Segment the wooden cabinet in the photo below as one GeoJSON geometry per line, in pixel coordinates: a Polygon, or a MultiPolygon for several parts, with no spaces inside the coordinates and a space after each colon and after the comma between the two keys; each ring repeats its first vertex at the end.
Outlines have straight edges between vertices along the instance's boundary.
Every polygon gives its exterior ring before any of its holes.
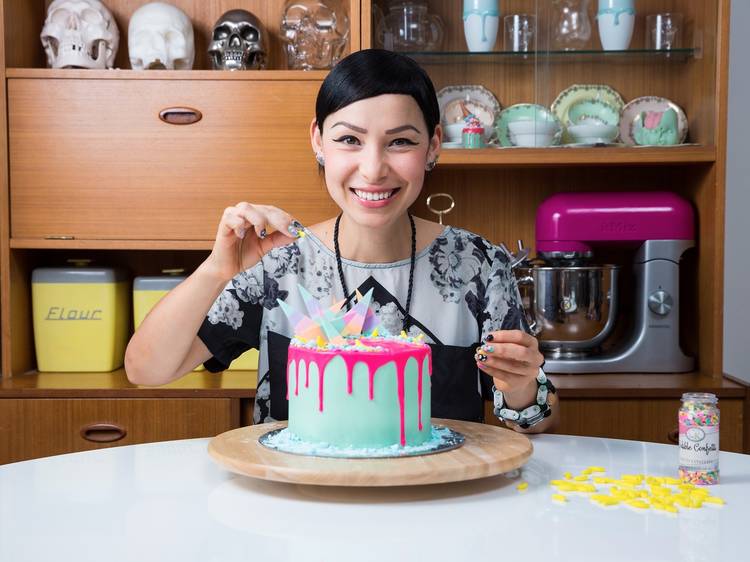
{"type": "MultiPolygon", "coordinates": [[[[28,379],[37,380],[31,324],[30,277],[34,267],[64,265],[67,258],[90,258],[98,265],[124,266],[134,275],[156,274],[163,268],[194,269],[208,254],[222,208],[243,200],[282,206],[307,225],[336,213],[318,172],[308,135],[318,89],[326,73],[287,70],[278,28],[285,0],[174,0],[194,21],[197,57],[193,71],[129,71],[126,31],[129,17],[143,1],[107,0],[119,26],[121,39],[115,70],[46,70],[39,37],[48,0],[1,0],[0,74],[5,87],[0,103],[0,205],[0,311],[1,341],[0,431],[13,436],[6,459],[86,447],[79,429],[89,413],[129,412],[129,439],[146,440],[200,435],[200,424],[218,433],[238,402],[244,424],[254,391],[246,388],[227,398],[207,382],[196,385],[197,396],[147,395],[113,382],[104,395],[89,393],[98,383],[90,379],[61,395],[18,392],[28,379]],[[206,47],[213,23],[230,8],[244,8],[259,16],[269,34],[269,70],[232,73],[207,70],[206,47]],[[36,416],[48,404],[65,429],[33,432],[36,416]],[[176,421],[139,428],[137,421],[159,413],[159,403],[176,421]],[[192,400],[207,401],[207,418],[193,417],[192,400]],[[34,448],[24,443],[41,435],[46,442],[34,448]],[[168,123],[195,119],[192,124],[168,123]]],[[[459,1],[429,0],[429,9],[445,21],[445,42],[440,52],[412,54],[429,73],[437,89],[451,84],[483,84],[506,106],[527,101],[549,106],[559,91],[575,83],[605,83],[619,91],[626,101],[645,95],[667,96],[685,109],[690,123],[689,146],[666,148],[628,148],[444,150],[412,211],[434,220],[425,202],[430,193],[450,193],[457,206],[444,220],[510,246],[520,237],[534,251],[534,216],[539,203],[552,194],[567,191],[669,189],[689,200],[697,213],[698,247],[685,268],[681,321],[685,349],[698,357],[695,373],[671,379],[666,393],[661,377],[621,375],[617,393],[585,377],[563,392],[563,432],[665,441],[680,391],[713,385],[722,393],[724,443],[736,449],[743,436],[725,428],[747,423],[740,408],[744,387],[722,388],[723,222],[729,0],[641,0],[631,52],[606,54],[599,51],[595,25],[589,50],[577,53],[554,52],[541,42],[539,52],[524,56],[498,52],[484,54],[466,53],[459,1]],[[686,49],[675,57],[643,52],[645,14],[676,10],[686,17],[686,49]]],[[[388,6],[386,0],[344,0],[351,27],[347,52],[374,46],[375,14],[388,6]]],[[[503,0],[502,14],[537,12],[543,39],[552,4],[528,0],[503,0]]]]}
{"type": "Polygon", "coordinates": [[[0,398],[0,464],[65,453],[115,446],[187,438],[210,437],[239,426],[239,400],[226,398],[75,399],[0,398]]]}

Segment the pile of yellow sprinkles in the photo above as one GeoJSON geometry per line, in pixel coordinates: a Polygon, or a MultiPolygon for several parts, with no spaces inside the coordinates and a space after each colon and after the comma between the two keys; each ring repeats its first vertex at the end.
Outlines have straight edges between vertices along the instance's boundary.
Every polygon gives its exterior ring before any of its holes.
{"type": "Polygon", "coordinates": [[[625,506],[641,511],[652,510],[668,514],[676,514],[681,510],[698,509],[707,505],[720,506],[726,504],[722,498],[714,496],[705,488],[686,483],[678,478],[651,476],[642,474],[622,474],[619,479],[607,477],[605,468],[598,466],[590,466],[577,475],[566,472],[563,479],[550,481],[550,485],[558,492],[552,495],[552,501],[562,504],[567,502],[570,494],[580,494],[587,495],[590,501],[602,507],[625,506]]]}

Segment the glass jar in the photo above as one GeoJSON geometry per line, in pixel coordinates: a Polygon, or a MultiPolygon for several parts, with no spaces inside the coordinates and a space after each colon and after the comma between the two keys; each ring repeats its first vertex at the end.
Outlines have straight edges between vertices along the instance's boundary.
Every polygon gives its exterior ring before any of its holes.
{"type": "Polygon", "coordinates": [[[428,13],[428,6],[426,0],[394,0],[388,6],[388,14],[383,17],[378,17],[376,27],[376,44],[385,49],[397,51],[431,51],[438,50],[442,44],[444,24],[438,15],[428,13]]]}
{"type": "Polygon", "coordinates": [[[699,485],[706,485],[717,484],[719,480],[719,410],[717,405],[718,399],[714,394],[706,393],[684,393],[682,397],[682,405],[678,413],[679,431],[679,476],[684,482],[699,485]]]}
{"type": "Polygon", "coordinates": [[[552,16],[553,26],[553,49],[562,50],[580,50],[587,46],[591,37],[591,24],[589,16],[589,8],[590,0],[553,0],[553,12],[552,16]]]}

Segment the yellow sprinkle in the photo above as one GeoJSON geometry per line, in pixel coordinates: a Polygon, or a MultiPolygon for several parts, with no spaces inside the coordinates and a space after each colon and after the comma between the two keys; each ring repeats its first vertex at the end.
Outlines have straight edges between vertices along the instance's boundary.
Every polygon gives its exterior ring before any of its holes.
{"type": "Polygon", "coordinates": [[[306,236],[306,232],[303,230],[299,230],[298,233],[298,238],[304,238],[306,236]]]}
{"type": "Polygon", "coordinates": [[[625,502],[629,505],[638,509],[649,509],[650,505],[642,500],[636,499],[632,499],[634,500],[628,500],[625,502]]]}
{"type": "Polygon", "coordinates": [[[607,477],[594,477],[593,479],[594,483],[601,484],[611,484],[615,482],[615,480],[611,478],[607,477]]]}
{"type": "Polygon", "coordinates": [[[672,494],[672,491],[668,488],[666,488],[662,486],[652,486],[651,491],[651,493],[655,496],[663,497],[664,496],[668,496],[672,494]]]}
{"type": "Polygon", "coordinates": [[[704,497],[703,502],[706,503],[719,505],[723,505],[726,503],[725,502],[722,498],[714,496],[709,496],[705,498],[704,497]]]}
{"type": "Polygon", "coordinates": [[[572,478],[572,474],[570,472],[566,472],[565,471],[564,476],[566,480],[571,480],[572,478]]]}
{"type": "Polygon", "coordinates": [[[680,479],[676,478],[668,477],[664,477],[663,480],[665,484],[672,485],[679,485],[683,482],[680,479]]]}
{"type": "Polygon", "coordinates": [[[419,333],[417,336],[417,340],[420,341],[424,339],[424,333],[419,333]]]}
{"type": "Polygon", "coordinates": [[[586,469],[591,473],[605,473],[606,471],[607,470],[603,467],[599,466],[591,466],[586,469]]]}
{"type": "Polygon", "coordinates": [[[588,481],[589,477],[586,475],[581,475],[573,477],[575,478],[573,479],[576,481],[582,482],[580,481],[588,481]]]}
{"type": "Polygon", "coordinates": [[[622,480],[626,482],[637,484],[641,483],[643,479],[643,475],[638,475],[625,474],[621,475],[621,480],[622,480]]]}
{"type": "Polygon", "coordinates": [[[586,493],[591,493],[596,492],[596,487],[592,484],[580,484],[576,487],[578,491],[586,493]]]}
{"type": "Polygon", "coordinates": [[[372,331],[371,337],[378,337],[379,333],[379,331],[377,327],[372,331]]]}
{"type": "Polygon", "coordinates": [[[582,476],[583,475],[590,475],[592,472],[593,471],[589,468],[587,468],[581,471],[582,476]]]}
{"type": "Polygon", "coordinates": [[[563,480],[552,480],[548,483],[553,486],[558,486],[568,484],[568,483],[563,480]]]}
{"type": "Polygon", "coordinates": [[[325,347],[326,345],[326,341],[320,336],[318,336],[316,342],[318,347],[325,347]]]}
{"type": "Polygon", "coordinates": [[[710,492],[707,490],[698,488],[690,491],[690,495],[691,497],[695,497],[704,498],[710,496],[710,492]]]}
{"type": "Polygon", "coordinates": [[[401,337],[406,338],[407,336],[407,334],[403,329],[400,334],[401,337]]]}
{"type": "Polygon", "coordinates": [[[527,489],[529,485],[528,482],[520,482],[516,487],[519,491],[523,491],[527,489]]]}
{"type": "Polygon", "coordinates": [[[299,336],[297,336],[297,339],[302,343],[306,343],[308,340],[306,338],[299,336]]]}
{"type": "Polygon", "coordinates": [[[561,494],[553,494],[552,496],[552,500],[564,503],[568,501],[565,495],[561,494]]]}

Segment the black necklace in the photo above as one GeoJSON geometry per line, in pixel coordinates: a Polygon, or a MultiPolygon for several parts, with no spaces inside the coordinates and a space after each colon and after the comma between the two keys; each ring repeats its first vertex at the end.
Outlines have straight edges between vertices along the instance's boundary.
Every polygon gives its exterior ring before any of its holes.
{"type": "MultiPolygon", "coordinates": [[[[411,214],[407,214],[411,227],[411,245],[410,268],[408,290],[405,311],[405,320],[404,327],[407,332],[409,328],[409,317],[410,305],[412,297],[413,281],[415,265],[416,247],[416,229],[415,222],[411,214]]],[[[344,295],[347,300],[345,305],[349,311],[351,304],[348,298],[349,293],[344,276],[343,271],[339,242],[339,227],[342,214],[340,214],[335,221],[334,232],[334,245],[337,264],[340,282],[344,291],[344,295]]]]}

